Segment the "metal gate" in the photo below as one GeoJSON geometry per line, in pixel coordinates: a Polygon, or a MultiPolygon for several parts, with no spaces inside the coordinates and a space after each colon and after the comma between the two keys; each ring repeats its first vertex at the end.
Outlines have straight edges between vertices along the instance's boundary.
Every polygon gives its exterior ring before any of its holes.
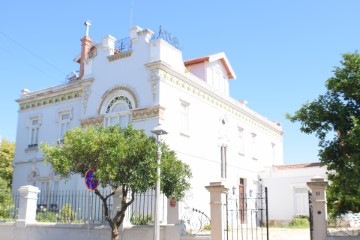
{"type": "Polygon", "coordinates": [[[227,194],[225,207],[226,219],[225,227],[224,231],[225,239],[230,240],[269,240],[268,211],[268,193],[266,187],[260,187],[257,193],[250,192],[247,194],[239,188],[239,197],[234,194],[227,194]]]}
{"type": "Polygon", "coordinates": [[[312,195],[311,191],[308,191],[308,195],[309,207],[309,215],[310,231],[310,240],[311,240],[315,239],[313,237],[313,210],[312,199],[312,195]]]}

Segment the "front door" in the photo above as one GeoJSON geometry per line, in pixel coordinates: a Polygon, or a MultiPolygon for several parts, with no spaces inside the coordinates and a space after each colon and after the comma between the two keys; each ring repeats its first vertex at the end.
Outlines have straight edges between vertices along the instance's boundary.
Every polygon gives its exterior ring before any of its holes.
{"type": "Polygon", "coordinates": [[[246,223],[246,189],[245,182],[246,182],[244,178],[240,178],[239,192],[239,196],[240,216],[240,220],[242,224],[246,223]]]}

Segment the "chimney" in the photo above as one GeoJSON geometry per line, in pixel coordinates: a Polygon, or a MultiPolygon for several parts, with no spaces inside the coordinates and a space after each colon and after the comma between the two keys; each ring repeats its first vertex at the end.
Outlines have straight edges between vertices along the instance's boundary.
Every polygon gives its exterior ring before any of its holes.
{"type": "Polygon", "coordinates": [[[84,73],[84,64],[88,57],[88,52],[89,54],[91,40],[88,35],[89,35],[89,28],[91,25],[90,21],[86,21],[84,24],[86,27],[86,32],[85,36],[81,39],[82,45],[81,51],[80,66],[80,73],[78,78],[76,79],[80,79],[83,77],[84,73]]]}

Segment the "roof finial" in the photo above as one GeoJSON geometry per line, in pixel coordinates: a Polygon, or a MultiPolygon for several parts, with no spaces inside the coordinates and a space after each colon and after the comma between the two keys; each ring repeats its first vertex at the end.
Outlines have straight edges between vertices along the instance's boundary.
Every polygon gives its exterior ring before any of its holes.
{"type": "Polygon", "coordinates": [[[89,34],[89,27],[91,26],[91,22],[92,21],[88,20],[83,24],[86,26],[86,36],[90,35],[89,34]]]}

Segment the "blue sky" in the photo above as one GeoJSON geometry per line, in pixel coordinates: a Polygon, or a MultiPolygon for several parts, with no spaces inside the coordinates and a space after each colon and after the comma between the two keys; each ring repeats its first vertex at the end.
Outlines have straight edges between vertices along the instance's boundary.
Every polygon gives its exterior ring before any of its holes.
{"type": "Polygon", "coordinates": [[[65,0],[59,1],[14,1],[6,0],[1,3],[0,14],[0,106],[2,110],[0,121],[0,135],[11,141],[15,141],[18,105],[15,101],[19,96],[23,87],[33,91],[64,83],[66,74],[79,68],[72,60],[80,51],[80,38],[85,34],[84,21],[91,20],[90,37],[99,43],[104,35],[110,34],[119,39],[127,37],[130,26],[138,26],[151,29],[156,32],[161,25],[179,39],[183,52],[184,60],[220,52],[225,52],[237,76],[231,83],[230,93],[233,98],[248,101],[248,106],[267,118],[281,123],[284,130],[284,160],[287,164],[318,161],[316,137],[299,132],[299,124],[290,123],[285,117],[285,113],[294,113],[304,102],[313,100],[325,91],[325,81],[330,77],[335,66],[339,66],[342,53],[356,51],[360,45],[360,1],[356,0],[303,0],[299,1],[269,0],[190,1],[186,0],[178,1],[148,1],[142,0],[104,1],[65,0]]]}

